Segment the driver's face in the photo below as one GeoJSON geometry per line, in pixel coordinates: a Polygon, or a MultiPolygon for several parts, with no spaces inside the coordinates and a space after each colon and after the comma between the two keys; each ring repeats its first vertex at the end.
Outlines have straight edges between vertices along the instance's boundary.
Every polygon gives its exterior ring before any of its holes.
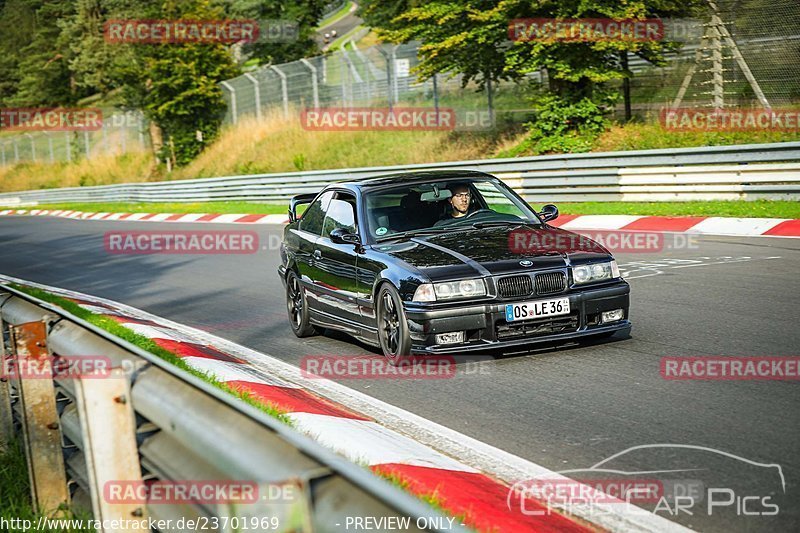
{"type": "Polygon", "coordinates": [[[462,216],[466,214],[468,210],[470,202],[470,193],[468,187],[457,187],[451,191],[451,196],[448,200],[453,208],[455,216],[462,216]]]}

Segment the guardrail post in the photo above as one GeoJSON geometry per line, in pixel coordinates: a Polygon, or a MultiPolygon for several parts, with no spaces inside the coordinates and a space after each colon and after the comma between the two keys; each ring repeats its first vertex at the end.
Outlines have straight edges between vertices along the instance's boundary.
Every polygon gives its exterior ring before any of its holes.
{"type": "MultiPolygon", "coordinates": [[[[82,443],[90,489],[94,519],[107,523],[135,518],[138,524],[146,519],[144,506],[137,503],[110,504],[106,499],[105,488],[108,482],[132,483],[136,485],[143,483],[135,435],[135,420],[130,398],[130,388],[124,369],[112,368],[106,376],[100,373],[87,375],[75,380],[76,405],[81,427],[82,443]]],[[[138,527],[127,527],[125,531],[146,533],[149,529],[138,527]]],[[[100,529],[104,532],[118,531],[114,529],[100,529]]]]}
{"type": "Polygon", "coordinates": [[[378,46],[378,51],[384,57],[386,68],[386,90],[387,94],[388,106],[390,113],[392,110],[393,99],[392,96],[392,84],[393,74],[391,58],[393,58],[383,48],[382,46],[378,46]]]}
{"type": "Polygon", "coordinates": [[[69,502],[69,498],[62,447],[59,419],[56,407],[54,384],[46,341],[46,325],[44,320],[10,327],[16,368],[19,398],[21,404],[23,439],[29,474],[33,504],[37,512],[49,514],[54,513],[69,502]],[[25,376],[35,368],[38,376],[25,376]]]}
{"type": "Polygon", "coordinates": [[[390,54],[392,64],[391,69],[393,74],[392,78],[393,84],[393,90],[394,94],[393,98],[395,104],[399,102],[399,91],[398,78],[396,70],[396,55],[399,44],[391,47],[391,56],[390,54]]]}
{"type": "Polygon", "coordinates": [[[254,86],[255,98],[257,119],[261,119],[262,117],[260,90],[259,81],[253,76],[249,73],[245,73],[244,76],[253,82],[254,86]]]}
{"type": "Polygon", "coordinates": [[[289,115],[288,102],[287,77],[277,66],[270,66],[269,68],[275,71],[279,76],[281,80],[281,88],[283,105],[284,115],[287,119],[289,115]]]}
{"type": "Polygon", "coordinates": [[[25,136],[29,138],[31,147],[31,151],[32,159],[35,163],[37,161],[36,156],[36,152],[35,141],[34,137],[30,134],[25,134],[25,136]]]}
{"type": "Polygon", "coordinates": [[[319,103],[318,80],[317,68],[312,65],[307,59],[303,58],[299,60],[308,68],[309,68],[312,74],[312,94],[313,104],[314,108],[319,108],[319,103]]]}
{"type": "Polygon", "coordinates": [[[46,137],[48,141],[49,152],[50,158],[50,162],[53,163],[55,159],[54,156],[54,151],[52,138],[50,132],[43,132],[46,137]]]}
{"type": "MultiPolygon", "coordinates": [[[[7,370],[9,361],[6,360],[4,335],[5,331],[5,325],[0,315],[0,366],[0,406],[0,452],[6,451],[14,433],[13,428],[13,418],[7,370]]],[[[7,298],[7,295],[0,295],[0,298],[7,298]]]]}
{"type": "Polygon", "coordinates": [[[137,130],[140,147],[144,150],[146,147],[144,137],[144,128],[145,128],[143,119],[141,113],[137,118],[137,130]]]}
{"type": "Polygon", "coordinates": [[[71,137],[70,132],[66,131],[64,132],[65,138],[66,158],[68,162],[72,162],[71,147],[71,137]]]}
{"type": "Polygon", "coordinates": [[[236,93],[235,89],[226,81],[222,81],[221,84],[224,87],[231,93],[231,111],[232,123],[235,125],[237,122],[237,114],[236,93]]]}

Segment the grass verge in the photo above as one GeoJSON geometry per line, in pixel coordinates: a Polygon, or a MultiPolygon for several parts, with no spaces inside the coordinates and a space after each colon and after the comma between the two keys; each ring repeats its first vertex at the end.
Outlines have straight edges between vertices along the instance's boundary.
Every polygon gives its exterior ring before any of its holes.
{"type": "MultiPolygon", "coordinates": [[[[10,442],[7,449],[0,454],[0,522],[4,522],[8,527],[1,529],[10,533],[30,531],[34,530],[42,515],[34,510],[31,500],[31,494],[26,459],[20,443],[15,440],[10,442]]],[[[72,527],[47,527],[35,530],[50,533],[95,533],[91,527],[77,528],[74,522],[72,527]]],[[[90,513],[63,509],[61,519],[83,521],[91,518],[90,513]]]]}
{"type": "Polygon", "coordinates": [[[66,210],[93,213],[103,212],[112,213],[174,213],[235,214],[286,214],[288,209],[288,201],[284,204],[271,204],[240,202],[210,202],[208,203],[79,203],[51,204],[21,208],[26,209],[66,210]]]}
{"type": "MultiPolygon", "coordinates": [[[[163,166],[158,166],[149,152],[132,152],[121,156],[101,155],[68,163],[23,162],[0,167],[0,192],[200,178],[224,176],[396,165],[404,165],[491,158],[512,155],[530,155],[518,150],[526,137],[518,128],[501,128],[501,132],[485,133],[430,131],[313,131],[303,129],[298,112],[285,119],[281,112],[269,111],[262,120],[243,118],[234,126],[225,127],[219,137],[190,164],[167,174],[163,166]]],[[[787,141],[800,139],[800,132],[751,132],[685,133],[667,132],[657,124],[614,125],[590,144],[591,151],[609,151],[787,141]]],[[[481,110],[481,95],[471,93],[451,98],[450,93],[442,92],[441,106],[481,110]]],[[[526,101],[523,89],[497,95],[498,118],[504,115],[503,109],[526,101]]],[[[430,106],[430,101],[406,101],[404,105],[430,106]]]]}
{"type": "Polygon", "coordinates": [[[34,297],[62,308],[69,313],[168,362],[181,369],[230,394],[288,425],[292,425],[290,419],[286,416],[284,411],[271,404],[260,401],[247,392],[232,387],[218,380],[213,374],[200,371],[192,367],[176,354],[160,346],[151,339],[135,332],[110,318],[85,309],[76,303],[64,298],[36,288],[11,283],[11,287],[34,297]]]}
{"type": "Polygon", "coordinates": [[[327,27],[331,25],[345,17],[349,12],[352,7],[353,3],[352,1],[348,1],[338,10],[324,18],[318,25],[317,28],[318,31],[323,30],[327,27]]]}
{"type": "Polygon", "coordinates": [[[338,37],[329,45],[329,50],[338,50],[346,41],[350,39],[360,31],[363,29],[363,26],[356,26],[346,33],[338,37]]]}
{"type": "MultiPolygon", "coordinates": [[[[705,201],[683,202],[602,202],[558,203],[561,214],[580,215],[633,215],[656,216],[713,216],[724,217],[800,219],[800,201],[777,201],[760,200],[756,201],[705,201]]],[[[35,209],[62,210],[73,210],[87,212],[131,213],[191,213],[286,214],[289,204],[269,204],[238,202],[213,202],[211,203],[140,203],[136,204],[120,203],[51,204],[36,206],[35,209]]]]}
{"type": "Polygon", "coordinates": [[[480,533],[493,533],[494,530],[480,530],[468,525],[474,523],[471,513],[467,512],[456,513],[454,510],[450,509],[446,501],[439,495],[437,489],[432,492],[415,493],[412,487],[412,481],[406,477],[392,471],[380,468],[370,469],[371,472],[406,492],[413,494],[433,508],[446,516],[455,518],[457,524],[465,524],[474,531],[480,531],[480,533]]]}

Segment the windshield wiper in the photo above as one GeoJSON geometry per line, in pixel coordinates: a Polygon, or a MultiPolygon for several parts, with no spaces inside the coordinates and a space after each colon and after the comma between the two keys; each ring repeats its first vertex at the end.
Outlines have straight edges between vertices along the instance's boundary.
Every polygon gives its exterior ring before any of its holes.
{"type": "Polygon", "coordinates": [[[377,242],[396,239],[428,234],[436,234],[454,231],[450,228],[423,228],[425,229],[411,230],[407,231],[384,236],[376,239],[377,242]]]}
{"type": "Polygon", "coordinates": [[[494,227],[518,226],[531,225],[538,225],[530,222],[522,221],[504,221],[494,221],[476,222],[472,224],[472,228],[480,229],[494,227]]]}

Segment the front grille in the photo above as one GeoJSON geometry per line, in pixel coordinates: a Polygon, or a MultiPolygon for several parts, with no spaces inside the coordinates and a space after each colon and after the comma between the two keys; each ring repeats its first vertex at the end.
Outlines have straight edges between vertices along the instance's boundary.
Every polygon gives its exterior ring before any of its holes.
{"type": "Polygon", "coordinates": [[[516,338],[541,336],[560,333],[577,331],[579,324],[578,313],[572,313],[574,314],[557,317],[518,322],[509,322],[501,321],[496,323],[495,328],[496,340],[503,340],[516,338]]]}
{"type": "Polygon", "coordinates": [[[499,295],[502,297],[517,297],[530,295],[533,291],[532,281],[530,276],[526,275],[521,275],[517,276],[512,276],[501,278],[497,281],[499,295]]]}
{"type": "Polygon", "coordinates": [[[535,278],[536,293],[542,295],[558,293],[564,291],[566,287],[566,280],[563,272],[549,272],[547,273],[537,274],[535,278]]]}

